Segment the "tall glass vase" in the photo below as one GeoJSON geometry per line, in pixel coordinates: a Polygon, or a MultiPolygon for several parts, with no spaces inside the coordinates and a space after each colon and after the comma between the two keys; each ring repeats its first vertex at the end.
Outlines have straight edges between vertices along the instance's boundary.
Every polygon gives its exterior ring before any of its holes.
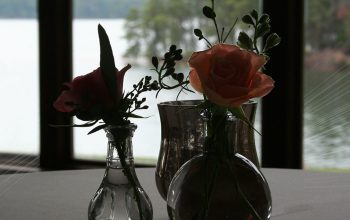
{"type": "MultiPolygon", "coordinates": [[[[161,143],[155,177],[158,190],[161,196],[166,200],[169,186],[171,181],[175,174],[182,165],[193,157],[203,152],[203,145],[206,132],[205,125],[205,121],[199,109],[194,107],[204,101],[200,100],[187,100],[185,101],[177,101],[163,102],[158,104],[158,108],[161,122],[161,143]]],[[[232,144],[231,148],[237,148],[236,151],[247,158],[259,168],[259,163],[255,145],[254,130],[242,121],[227,121],[227,138],[235,136],[237,144],[232,144]]],[[[255,115],[257,107],[257,102],[253,101],[249,101],[242,106],[245,113],[249,120],[254,124],[255,115]]]]}
{"type": "Polygon", "coordinates": [[[188,100],[184,101],[177,101],[163,102],[158,104],[158,108],[161,122],[161,143],[155,177],[158,190],[163,199],[166,200],[169,185],[173,177],[177,171],[183,164],[194,156],[203,152],[204,131],[205,133],[203,117],[200,114],[200,110],[194,107],[202,102],[201,100],[188,100]]]}
{"type": "Polygon", "coordinates": [[[137,127],[133,123],[125,126],[110,126],[105,129],[106,135],[108,139],[108,148],[105,173],[101,184],[91,200],[88,209],[88,220],[152,220],[153,212],[151,202],[148,196],[142,188],[136,175],[134,164],[132,142],[133,133],[137,127]]]}
{"type": "Polygon", "coordinates": [[[218,219],[231,220],[236,219],[253,220],[257,219],[265,220],[270,219],[271,211],[271,196],[268,184],[262,173],[255,164],[237,152],[240,148],[241,140],[247,139],[246,133],[239,130],[241,122],[234,117],[224,114],[219,114],[213,113],[209,118],[207,122],[207,132],[204,144],[204,152],[192,158],[181,167],[175,175],[169,187],[167,199],[167,203],[171,210],[170,218],[178,220],[214,220],[218,219]]]}

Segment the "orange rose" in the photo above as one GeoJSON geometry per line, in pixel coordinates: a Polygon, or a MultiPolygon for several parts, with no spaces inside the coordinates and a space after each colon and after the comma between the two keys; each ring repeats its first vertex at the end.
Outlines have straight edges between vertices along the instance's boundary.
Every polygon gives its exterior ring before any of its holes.
{"type": "Polygon", "coordinates": [[[58,111],[70,113],[77,116],[80,120],[93,120],[100,119],[101,115],[111,110],[114,104],[119,102],[122,97],[123,87],[123,82],[124,76],[126,72],[132,66],[128,65],[121,70],[116,72],[117,86],[116,90],[117,100],[114,101],[106,84],[103,78],[100,68],[99,68],[88,74],[74,78],[71,83],[64,83],[64,90],[57,99],[54,103],[54,106],[58,111]]]}
{"type": "Polygon", "coordinates": [[[265,57],[242,49],[234,45],[222,44],[218,44],[207,50],[193,53],[189,61],[189,64],[191,68],[189,79],[192,86],[197,91],[205,94],[209,100],[216,104],[227,107],[237,107],[252,98],[257,97],[262,97],[268,94],[274,87],[274,82],[272,78],[258,71],[266,62],[265,57]]]}

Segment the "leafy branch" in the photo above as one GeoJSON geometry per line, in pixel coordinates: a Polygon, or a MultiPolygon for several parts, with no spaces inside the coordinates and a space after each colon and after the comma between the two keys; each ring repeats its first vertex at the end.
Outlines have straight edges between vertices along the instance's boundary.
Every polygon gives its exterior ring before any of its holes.
{"type": "Polygon", "coordinates": [[[157,73],[158,77],[158,85],[157,83],[158,88],[153,89],[158,90],[156,96],[157,97],[160,91],[164,89],[165,90],[170,90],[178,88],[181,88],[178,95],[184,90],[191,92],[194,92],[188,88],[189,80],[186,78],[185,80],[184,74],[180,72],[175,72],[176,70],[175,65],[176,67],[177,62],[183,59],[182,53],[182,49],[177,49],[176,45],[171,45],[168,51],[164,55],[162,59],[160,60],[155,56],[152,57],[152,64],[155,68],[151,70],[153,70],[157,73]],[[166,80],[170,78],[175,83],[169,84],[166,80]]]}
{"type": "MultiPolygon", "coordinates": [[[[251,37],[245,32],[243,31],[239,33],[237,45],[238,44],[241,48],[252,51],[258,54],[266,54],[267,51],[279,44],[281,40],[279,36],[275,33],[270,33],[271,30],[270,19],[269,15],[263,13],[260,17],[256,10],[252,10],[249,14],[243,16],[242,19],[243,23],[248,24],[253,30],[253,36],[251,37]],[[266,37],[262,51],[260,51],[258,45],[259,39],[266,37]]],[[[211,6],[204,6],[202,10],[204,16],[212,20],[214,24],[218,40],[218,43],[224,43],[232,32],[234,28],[237,23],[238,19],[237,18],[225,36],[225,27],[221,28],[221,35],[216,21],[216,14],[214,8],[214,0],[211,0],[211,6]]],[[[205,39],[208,48],[211,48],[212,46],[208,39],[204,36],[202,31],[198,28],[194,30],[194,35],[200,40],[205,39]]]]}
{"type": "Polygon", "coordinates": [[[240,32],[238,38],[237,45],[245,49],[252,51],[258,54],[264,54],[270,49],[278,45],[281,40],[279,36],[275,33],[270,34],[271,28],[269,15],[263,13],[259,18],[259,14],[256,10],[252,10],[249,14],[243,16],[242,21],[250,26],[247,27],[252,27],[254,32],[252,38],[245,32],[240,32]],[[259,38],[264,38],[268,34],[269,34],[267,37],[263,47],[262,51],[259,50],[258,43],[259,38]]]}
{"type": "Polygon", "coordinates": [[[144,93],[150,91],[157,90],[159,89],[158,82],[155,80],[151,83],[152,78],[151,76],[147,76],[143,78],[138,82],[139,83],[133,85],[133,90],[132,90],[125,95],[122,100],[120,108],[124,113],[123,109],[125,112],[124,116],[127,121],[128,116],[129,117],[141,117],[134,114],[135,111],[138,110],[144,109],[148,109],[149,107],[148,105],[144,105],[146,98],[140,98],[140,95],[144,93]]]}

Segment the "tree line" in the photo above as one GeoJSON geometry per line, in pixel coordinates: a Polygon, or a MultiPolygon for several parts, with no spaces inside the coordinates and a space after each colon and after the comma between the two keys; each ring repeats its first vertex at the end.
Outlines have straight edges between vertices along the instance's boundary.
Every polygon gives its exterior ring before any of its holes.
{"type": "MultiPolygon", "coordinates": [[[[198,42],[193,33],[193,28],[201,28],[209,39],[216,34],[213,31],[212,24],[208,25],[207,21],[202,14],[202,6],[211,4],[209,0],[147,0],[144,7],[130,10],[126,22],[126,39],[128,39],[129,47],[125,55],[131,57],[148,56],[159,55],[166,51],[170,44],[175,44],[184,49],[185,55],[194,50],[198,42]]],[[[343,51],[350,55],[350,0],[305,0],[305,44],[308,50],[316,52],[329,48],[343,51]]],[[[220,27],[224,26],[228,28],[238,17],[239,21],[243,15],[254,9],[259,9],[261,6],[259,0],[221,0],[216,2],[215,10],[217,14],[218,23],[220,27]]],[[[236,28],[237,32],[247,27],[238,21],[236,28]]],[[[271,24],[273,29],[274,23],[279,22],[279,18],[271,18],[271,24]]],[[[233,35],[230,39],[234,39],[233,35]]],[[[232,41],[228,43],[236,43],[232,41]]]]}
{"type": "MultiPolygon", "coordinates": [[[[210,1],[200,0],[148,0],[143,8],[135,9],[130,10],[125,26],[126,32],[126,38],[130,44],[124,56],[131,57],[148,56],[159,55],[166,51],[171,44],[175,44],[184,50],[185,58],[189,56],[190,52],[194,50],[198,41],[193,34],[193,29],[197,28],[201,28],[209,39],[213,38],[217,35],[212,24],[202,15],[202,7],[211,3],[210,1]]],[[[259,8],[259,0],[221,0],[217,2],[215,9],[217,16],[218,23],[220,27],[226,27],[226,32],[236,20],[253,9],[259,8]]],[[[239,22],[236,26],[239,30],[247,27],[239,22]]],[[[234,36],[232,35],[227,43],[233,43],[234,36]]]]}

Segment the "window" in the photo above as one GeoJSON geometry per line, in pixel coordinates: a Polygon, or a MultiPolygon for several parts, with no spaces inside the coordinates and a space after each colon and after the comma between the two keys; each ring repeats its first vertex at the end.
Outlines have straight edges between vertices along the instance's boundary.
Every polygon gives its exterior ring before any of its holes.
{"type": "MultiPolygon", "coordinates": [[[[302,16],[294,16],[303,10],[303,1],[299,0],[274,1],[263,0],[263,10],[278,20],[273,23],[274,31],[280,34],[284,40],[282,45],[272,53],[273,62],[268,68],[274,79],[279,82],[273,93],[263,100],[262,111],[263,121],[262,125],[263,137],[262,161],[264,166],[296,168],[301,168],[301,121],[301,90],[300,86],[301,66],[301,48],[302,16]]],[[[61,83],[69,80],[71,54],[70,49],[71,1],[67,0],[55,0],[49,1],[39,0],[39,18],[41,38],[40,43],[42,49],[40,53],[40,64],[44,66],[40,70],[42,82],[41,87],[47,89],[49,95],[42,100],[41,116],[42,138],[41,165],[46,168],[53,169],[62,169],[71,168],[67,164],[78,162],[80,165],[82,160],[73,159],[71,143],[70,129],[44,129],[48,121],[69,123],[61,115],[52,110],[52,101],[57,95],[61,83]],[[50,68],[54,72],[49,79],[45,74],[50,68]],[[61,47],[63,42],[67,47],[61,47]],[[51,85],[56,88],[51,90],[51,85]]],[[[103,5],[100,0],[98,4],[90,4],[92,0],[80,2],[89,6],[94,5],[95,7],[87,7],[93,11],[98,6],[103,5]]],[[[97,62],[81,72],[76,74],[83,74],[92,70],[97,63],[97,62]]],[[[152,0],[153,3],[165,2],[152,0]]],[[[120,8],[120,3],[125,1],[117,1],[120,8]]],[[[179,1],[169,1],[174,4],[179,1]]],[[[173,14],[175,10],[165,16],[173,14]]],[[[134,1],[139,3],[145,0],[134,1]]],[[[233,4],[234,7],[242,4],[233,4]]],[[[109,30],[107,30],[110,36],[112,35],[109,30]]],[[[137,35],[141,33],[130,33],[137,35]]],[[[242,3],[247,1],[238,1],[242,3]]]]}
{"type": "Polygon", "coordinates": [[[37,155],[39,151],[39,97],[38,56],[38,30],[36,10],[36,0],[29,1],[5,1],[1,3],[0,16],[0,28],[2,32],[0,39],[0,58],[1,70],[0,97],[2,105],[0,112],[2,117],[0,131],[1,135],[0,152],[5,153],[28,154],[37,155]]]}
{"type": "Polygon", "coordinates": [[[350,80],[350,32],[349,28],[350,22],[350,1],[314,0],[309,0],[305,2],[305,50],[304,73],[304,142],[305,168],[318,169],[349,169],[350,165],[350,140],[349,135],[350,125],[349,121],[350,115],[350,108],[349,104],[350,98],[349,86],[350,80]]]}

